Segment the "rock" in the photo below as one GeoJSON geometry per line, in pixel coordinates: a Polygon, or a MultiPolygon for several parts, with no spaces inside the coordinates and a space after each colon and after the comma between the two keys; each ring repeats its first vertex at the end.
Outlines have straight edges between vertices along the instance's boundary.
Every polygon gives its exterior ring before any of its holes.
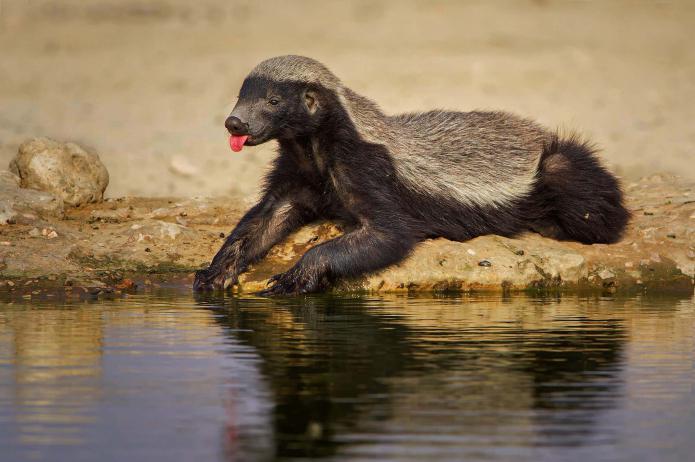
{"type": "Polygon", "coordinates": [[[605,269],[598,273],[599,277],[603,280],[606,280],[615,278],[615,274],[611,271],[607,269],[605,269]]]}
{"type": "Polygon", "coordinates": [[[48,239],[53,239],[58,237],[58,233],[53,229],[51,228],[43,228],[40,234],[48,239]]]}
{"type": "Polygon", "coordinates": [[[38,138],[25,142],[20,146],[18,154],[10,163],[10,170],[20,177],[20,187],[49,192],[62,199],[65,204],[75,206],[102,201],[104,192],[109,182],[108,172],[96,153],[90,152],[73,143],[60,143],[47,138],[38,138]]]}
{"type": "Polygon", "coordinates": [[[126,278],[119,283],[115,285],[115,288],[122,290],[134,289],[137,285],[132,279],[126,278]]]}
{"type": "Polygon", "coordinates": [[[14,224],[16,221],[17,212],[13,208],[11,202],[4,200],[0,200],[0,225],[14,224]]]}
{"type": "Polygon", "coordinates": [[[198,166],[194,165],[188,158],[181,156],[176,156],[171,160],[170,167],[170,171],[175,174],[179,175],[183,177],[192,177],[199,174],[199,170],[198,166]]]}
{"type": "Polygon", "coordinates": [[[59,198],[50,193],[28,189],[20,188],[20,178],[8,171],[0,171],[0,225],[11,224],[17,221],[28,220],[33,216],[31,212],[33,212],[44,217],[63,217],[64,213],[64,208],[63,201],[59,198]]]}
{"type": "Polygon", "coordinates": [[[183,238],[190,241],[197,238],[196,233],[189,228],[176,223],[172,223],[160,220],[148,220],[150,219],[120,227],[119,235],[119,239],[125,238],[125,242],[138,244],[141,243],[156,243],[161,244],[172,243],[183,238]]]}
{"type": "Polygon", "coordinates": [[[185,227],[181,225],[172,223],[160,222],[160,228],[159,232],[160,234],[160,238],[164,238],[166,237],[173,240],[177,238],[185,227]]]}

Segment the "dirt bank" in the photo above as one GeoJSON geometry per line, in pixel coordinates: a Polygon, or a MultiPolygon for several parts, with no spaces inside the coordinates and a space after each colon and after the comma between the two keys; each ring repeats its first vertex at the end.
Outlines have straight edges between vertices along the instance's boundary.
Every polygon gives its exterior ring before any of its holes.
{"type": "MultiPolygon", "coordinates": [[[[624,239],[616,245],[585,245],[569,242],[559,242],[530,233],[515,239],[486,236],[462,243],[439,239],[423,242],[406,262],[368,277],[343,283],[337,290],[363,290],[375,292],[462,291],[578,290],[659,292],[670,291],[692,293],[695,275],[695,185],[666,175],[657,175],[626,185],[628,203],[634,218],[624,239]]],[[[242,199],[220,198],[215,199],[119,198],[79,208],[66,208],[63,219],[53,213],[17,211],[11,224],[0,226],[0,292],[10,297],[56,295],[86,296],[134,289],[128,278],[138,283],[166,283],[186,286],[190,284],[193,271],[204,266],[219,248],[223,239],[250,204],[242,199]]],[[[271,250],[269,256],[242,276],[237,291],[249,293],[264,287],[268,277],[289,268],[307,249],[341,233],[333,224],[321,223],[302,229],[271,250]]]]}

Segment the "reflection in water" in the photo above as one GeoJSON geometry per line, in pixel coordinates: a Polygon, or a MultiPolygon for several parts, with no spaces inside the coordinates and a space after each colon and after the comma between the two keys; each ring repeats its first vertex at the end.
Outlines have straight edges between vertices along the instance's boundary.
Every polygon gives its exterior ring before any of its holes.
{"type": "MultiPolygon", "coordinates": [[[[278,456],[326,456],[345,449],[353,455],[378,454],[400,445],[417,454],[435,452],[441,456],[462,455],[462,444],[474,451],[495,451],[494,446],[577,445],[592,442],[599,412],[615,406],[619,394],[621,362],[625,333],[619,319],[589,318],[580,312],[569,316],[553,316],[545,311],[559,308],[550,304],[537,303],[535,316],[528,313],[529,300],[464,305],[455,300],[401,300],[385,302],[367,299],[319,298],[311,306],[294,302],[281,306],[258,305],[247,300],[209,301],[219,315],[218,322],[235,330],[235,337],[256,348],[263,359],[262,370],[269,379],[276,401],[273,417],[278,456]],[[495,310],[497,319],[490,321],[488,310],[495,310]]],[[[603,441],[611,435],[598,435],[603,441]]]]}
{"type": "Polygon", "coordinates": [[[85,442],[79,429],[93,421],[88,411],[97,398],[98,390],[94,383],[100,372],[99,366],[102,331],[98,313],[91,311],[59,310],[50,312],[23,310],[2,317],[0,336],[1,351],[8,347],[10,355],[2,354],[3,373],[7,371],[6,366],[12,365],[14,387],[2,376],[2,406],[23,410],[16,415],[19,441],[23,444],[77,444],[85,442]]]}
{"type": "Polygon", "coordinates": [[[0,307],[0,453],[12,460],[93,460],[96,453],[100,460],[265,460],[304,457],[353,460],[363,458],[402,460],[577,460],[581,459],[676,460],[695,449],[686,429],[695,426],[693,384],[695,317],[692,300],[486,298],[464,297],[317,297],[275,300],[164,295],[90,304],[47,305],[5,305],[0,307]]]}

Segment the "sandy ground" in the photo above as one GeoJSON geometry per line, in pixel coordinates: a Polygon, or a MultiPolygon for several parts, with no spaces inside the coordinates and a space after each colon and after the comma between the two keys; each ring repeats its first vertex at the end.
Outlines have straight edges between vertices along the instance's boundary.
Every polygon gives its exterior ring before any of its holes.
{"type": "Polygon", "coordinates": [[[506,109],[532,117],[551,127],[577,128],[602,146],[607,163],[629,180],[654,171],[670,171],[695,180],[695,46],[695,2],[577,2],[529,1],[503,2],[387,1],[319,2],[185,1],[75,0],[0,0],[0,166],[5,166],[25,138],[40,135],[75,141],[97,149],[112,175],[107,195],[190,195],[253,194],[275,147],[271,144],[232,154],[227,145],[223,122],[244,76],[258,61],[274,55],[290,53],[309,55],[326,63],[347,85],[379,102],[387,112],[436,108],[468,110],[478,108],[506,109]]]}

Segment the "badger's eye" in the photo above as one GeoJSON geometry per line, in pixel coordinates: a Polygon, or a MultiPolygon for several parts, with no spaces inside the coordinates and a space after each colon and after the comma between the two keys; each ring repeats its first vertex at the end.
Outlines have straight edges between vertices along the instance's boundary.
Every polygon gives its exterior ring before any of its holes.
{"type": "Polygon", "coordinates": [[[280,103],[279,99],[275,98],[270,98],[268,102],[272,105],[276,105],[280,103]]]}

